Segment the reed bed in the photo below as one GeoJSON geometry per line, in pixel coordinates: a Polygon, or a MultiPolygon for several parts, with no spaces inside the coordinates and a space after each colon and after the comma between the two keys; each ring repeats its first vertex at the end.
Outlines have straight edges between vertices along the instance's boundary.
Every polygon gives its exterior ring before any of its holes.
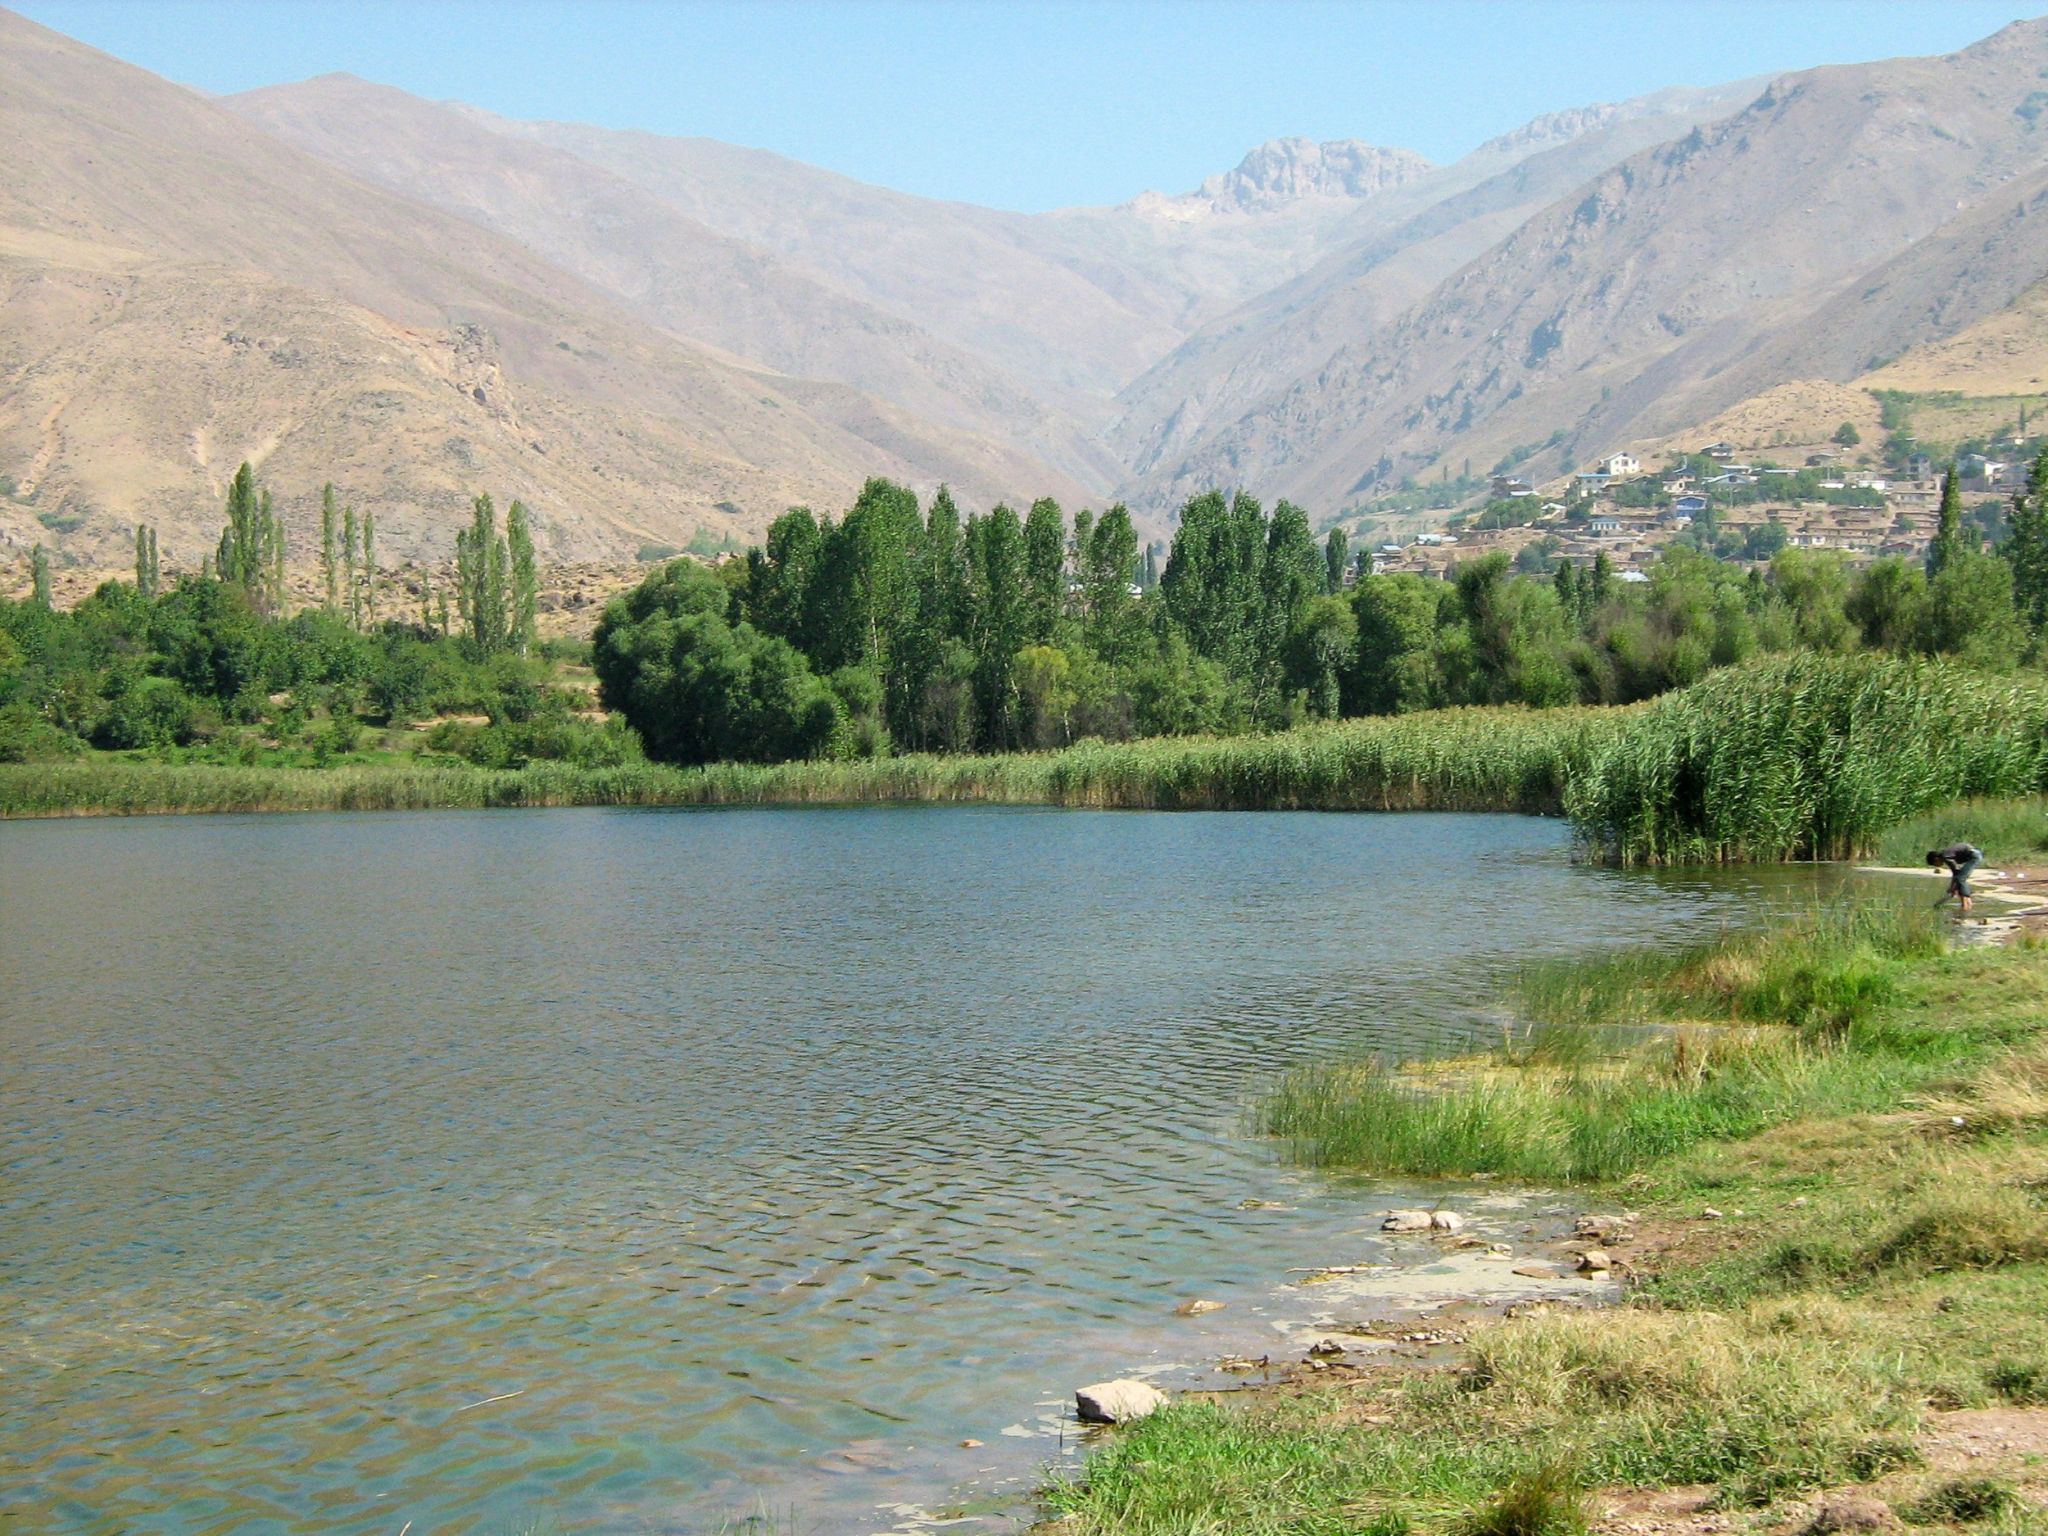
{"type": "Polygon", "coordinates": [[[1599,856],[1627,864],[1660,864],[1850,858],[1873,849],[1888,828],[1915,814],[1971,797],[2032,795],[2048,785],[2048,681],[1995,678],[1953,663],[1867,655],[1833,657],[1805,653],[1723,670],[1658,701],[1602,734],[1571,774],[1563,799],[1578,836],[1599,856]]]}
{"type": "Polygon", "coordinates": [[[689,770],[639,764],[593,770],[541,763],[516,772],[446,764],[298,769],[159,764],[108,758],[0,766],[0,817],[191,812],[457,808],[586,805],[693,805],[966,802],[1161,809],[1485,810],[1556,814],[1561,810],[1567,776],[1621,716],[1610,710],[1472,709],[1321,725],[1267,737],[1163,738],[1120,744],[1088,742],[1057,752],[984,756],[907,756],[864,761],[713,765],[689,770]]]}

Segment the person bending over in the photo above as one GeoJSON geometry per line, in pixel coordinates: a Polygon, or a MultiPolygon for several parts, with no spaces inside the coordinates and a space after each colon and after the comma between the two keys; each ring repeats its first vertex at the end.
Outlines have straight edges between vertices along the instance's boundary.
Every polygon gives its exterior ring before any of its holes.
{"type": "Polygon", "coordinates": [[[1951,876],[1949,886],[1937,906],[1954,896],[1958,898],[1961,913],[1970,913],[1973,900],[1969,877],[1983,860],[1983,854],[1974,845],[1959,843],[1944,849],[1930,850],[1926,855],[1926,861],[1930,868],[1947,868],[1951,876]]]}

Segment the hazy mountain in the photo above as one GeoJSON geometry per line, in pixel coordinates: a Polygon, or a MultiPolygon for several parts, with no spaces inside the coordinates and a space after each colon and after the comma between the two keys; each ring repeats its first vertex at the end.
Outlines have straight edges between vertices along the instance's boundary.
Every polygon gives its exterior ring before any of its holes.
{"type": "Polygon", "coordinates": [[[696,529],[752,533],[791,501],[845,502],[868,473],[894,474],[927,486],[948,479],[973,501],[1087,489],[1031,456],[828,382],[790,380],[680,339],[520,243],[346,176],[196,95],[12,15],[0,12],[0,122],[9,151],[0,175],[0,274],[8,322],[0,332],[0,470],[13,485],[0,531],[15,539],[58,536],[75,553],[117,557],[138,518],[161,522],[167,548],[187,559],[212,543],[224,481],[243,457],[259,462],[301,537],[321,481],[331,476],[362,509],[375,509],[388,552],[441,554],[476,489],[526,499],[558,554],[626,553],[643,541],[684,543],[696,529]]]}
{"type": "Polygon", "coordinates": [[[1346,239],[1311,269],[1253,299],[1190,338],[1126,389],[1112,441],[1128,467],[1127,488],[1142,497],[1157,476],[1204,438],[1315,371],[1338,349],[1386,324],[1548,204],[1639,149],[1674,138],[1753,99],[1761,82],[1742,82],[1708,90],[1670,90],[1637,100],[1550,115],[1484,145],[1456,165],[1423,175],[1350,220],[1346,239]]]}
{"type": "Polygon", "coordinates": [[[1167,497],[1217,480],[1255,484],[1332,510],[1384,479],[1457,455],[1482,469],[1504,450],[1567,430],[1566,444],[1535,463],[1539,470],[1706,416],[1782,378],[1847,378],[1871,357],[1966,324],[2015,297],[2048,269],[2048,251],[2026,210],[2033,175],[2048,164],[2048,136],[2040,129],[2048,23],[2030,21],[1955,55],[1816,70],[1782,78],[1741,111],[1623,160],[1528,219],[1398,318],[1359,332],[1235,419],[1209,432],[1148,487],[1167,497]],[[2002,210],[2015,216],[1997,252],[1961,232],[1978,211],[1995,226],[2002,210]]]}
{"type": "Polygon", "coordinates": [[[894,314],[797,269],[768,250],[721,234],[632,182],[538,139],[497,131],[483,113],[436,104],[344,74],[227,98],[224,104],[294,145],[392,191],[479,222],[620,299],[670,330],[786,374],[855,385],[929,419],[1002,441],[1059,467],[1076,482],[1106,487],[1118,477],[1116,464],[1053,389],[1030,392],[998,367],[894,314]]]}
{"type": "Polygon", "coordinates": [[[212,541],[224,479],[244,457],[260,464],[303,544],[321,480],[377,515],[387,551],[440,555],[474,490],[527,500],[557,555],[614,554],[707,532],[755,535],[788,503],[844,504],[869,473],[953,487],[972,505],[1049,493],[1076,504],[1121,492],[1157,518],[1194,489],[1241,483],[1333,515],[1392,478],[1541,443],[1540,474],[1764,400],[1759,410],[1852,408],[1836,389],[1886,361],[1944,380],[2034,378],[2048,271],[2048,23],[2024,23],[1950,57],[1849,66],[1552,112],[1446,166],[1359,141],[1273,140],[1190,191],[1033,215],[916,198],[750,148],[565,124],[524,123],[335,75],[214,102],[0,12],[0,299],[0,540],[115,558],[141,518],[188,558],[212,541]]]}

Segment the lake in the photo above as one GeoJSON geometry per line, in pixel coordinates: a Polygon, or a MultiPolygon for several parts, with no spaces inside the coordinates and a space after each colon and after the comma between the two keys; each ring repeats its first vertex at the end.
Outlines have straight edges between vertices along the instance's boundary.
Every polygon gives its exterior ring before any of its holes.
{"type": "Polygon", "coordinates": [[[1061,1444],[1056,1409],[1076,1385],[1161,1359],[1217,1353],[1293,1266],[1331,1262],[1332,1222],[1359,1222],[1401,1191],[1295,1171],[1241,1131],[1244,1106],[1280,1067],[1357,1050],[1434,1050],[1493,1033],[1497,981],[1518,958],[1623,942],[1679,942],[1816,889],[1826,870],[1638,874],[1572,866],[1561,823],[1507,816],[1108,813],[956,807],[908,809],[504,812],[0,823],[0,1529],[84,1533],[346,1532],[709,1531],[762,1521],[822,1532],[882,1530],[966,1489],[1028,1488],[1061,1444]],[[1171,1309],[1191,1295],[1231,1297],[1233,1309],[1192,1327],[1171,1309]]]}

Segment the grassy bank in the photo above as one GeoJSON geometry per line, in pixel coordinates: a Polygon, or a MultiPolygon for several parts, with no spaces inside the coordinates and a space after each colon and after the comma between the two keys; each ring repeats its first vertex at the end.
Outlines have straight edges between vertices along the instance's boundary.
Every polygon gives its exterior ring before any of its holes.
{"type": "Polygon", "coordinates": [[[1263,737],[1154,739],[1122,744],[1086,743],[1058,752],[993,756],[908,756],[856,762],[812,762],[677,769],[641,764],[591,770],[541,763],[516,771],[492,771],[452,763],[295,769],[160,764],[108,757],[0,767],[0,816],[579,805],[833,804],[915,802],[1035,803],[1107,808],[1559,811],[1567,772],[1622,715],[1615,711],[1498,709],[1354,720],[1263,737]]]}
{"type": "Polygon", "coordinates": [[[1338,1385],[1179,1403],[1113,1441],[1050,1498],[1078,1533],[1446,1532],[1459,1536],[1570,1536],[1634,1490],[1705,1484],[1703,1513],[1653,1529],[1740,1530],[1750,1513],[1794,1531],[1811,1515],[1794,1502],[1813,1489],[1867,1483],[1903,1518],[1931,1529],[2041,1532],[2048,1472],[1996,1455],[1958,1472],[1940,1437],[1946,1411],[2048,1405],[2048,977],[2048,951],[2033,947],[1946,951],[1910,925],[1848,923],[1638,965],[1648,998],[1625,1008],[1612,974],[1550,975],[1532,989],[1563,1043],[1526,1042],[1387,1099],[1377,1078],[1345,1108],[1285,1090],[1273,1110],[1311,1156],[1369,1169],[1485,1168],[1533,1178],[1597,1175],[1625,1182],[1588,1200],[1633,1207],[1644,1234],[1636,1285],[1621,1308],[1537,1313],[1477,1325],[1455,1370],[1373,1369],[1338,1385]],[[1454,1115],[1440,1153],[1428,1103],[1471,1101],[1483,1084],[1504,1105],[1511,1132],[1489,1145],[1460,1129],[1484,1118],[1454,1115]],[[1801,1007],[1806,977],[1864,975],[1849,1006],[1801,1007]],[[1656,1045],[1598,1033],[1644,1015],[1699,1023],[1656,1045]]]}

